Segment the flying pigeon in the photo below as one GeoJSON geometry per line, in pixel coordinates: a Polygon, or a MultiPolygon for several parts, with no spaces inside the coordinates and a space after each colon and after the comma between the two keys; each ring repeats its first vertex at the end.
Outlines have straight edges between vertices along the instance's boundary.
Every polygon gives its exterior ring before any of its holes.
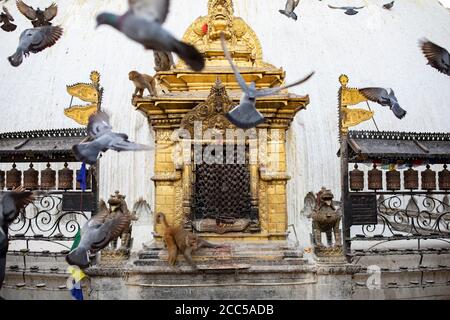
{"type": "Polygon", "coordinates": [[[7,240],[7,228],[9,224],[17,218],[19,211],[35,199],[32,192],[25,192],[23,188],[19,188],[12,191],[0,194],[0,249],[4,247],[7,240]]]}
{"type": "Polygon", "coordinates": [[[345,14],[350,15],[355,15],[359,12],[355,10],[358,10],[364,8],[364,6],[360,7],[354,7],[348,6],[340,7],[336,7],[329,5],[328,4],[329,8],[336,9],[338,9],[345,10],[345,14]]]}
{"type": "Polygon", "coordinates": [[[4,31],[9,32],[16,30],[17,26],[14,24],[10,22],[15,20],[14,19],[5,6],[3,6],[3,12],[0,13],[0,24],[2,24],[1,27],[4,31]]]}
{"type": "Polygon", "coordinates": [[[30,52],[37,53],[45,49],[54,45],[59,39],[62,36],[63,30],[60,26],[44,26],[30,29],[27,29],[21,33],[19,40],[19,45],[16,52],[12,56],[8,57],[8,59],[12,66],[17,67],[21,64],[23,60],[23,56],[28,56],[30,52]]]}
{"type": "Polygon", "coordinates": [[[255,82],[253,82],[248,86],[237,68],[234,64],[225,42],[224,34],[222,32],[221,37],[222,45],[225,55],[231,66],[235,75],[237,81],[243,91],[243,94],[240,100],[240,104],[232,110],[226,114],[226,116],[230,122],[240,128],[246,129],[254,127],[264,122],[266,120],[263,116],[256,108],[256,98],[272,95],[288,88],[302,84],[311,78],[314,73],[313,72],[304,78],[292,84],[285,86],[268,89],[258,90],[257,91],[255,82]]]}
{"type": "Polygon", "coordinates": [[[287,0],[284,10],[279,10],[280,13],[287,16],[288,17],[293,19],[296,20],[298,19],[297,15],[294,12],[300,1],[301,0],[287,0]]]}
{"type": "Polygon", "coordinates": [[[142,44],[147,49],[169,52],[174,52],[188,64],[194,71],[200,71],[204,68],[205,62],[203,55],[193,46],[180,41],[175,38],[166,30],[161,25],[166,19],[169,9],[170,0],[129,0],[129,10],[121,16],[110,13],[103,13],[97,16],[97,26],[107,24],[122,32],[131,39],[142,44]]]}
{"type": "Polygon", "coordinates": [[[50,21],[54,19],[57,14],[58,10],[57,6],[54,2],[48,7],[45,10],[35,9],[33,7],[29,6],[22,1],[21,0],[17,0],[16,3],[18,10],[26,17],[31,21],[34,27],[48,26],[52,25],[50,21]]]}
{"type": "Polygon", "coordinates": [[[393,8],[395,1],[391,1],[391,2],[384,4],[383,7],[384,9],[391,10],[393,8]]]}
{"type": "Polygon", "coordinates": [[[66,257],[66,261],[71,265],[75,265],[83,269],[89,267],[90,263],[90,256],[96,253],[107,246],[112,241],[118,238],[131,224],[131,216],[126,208],[124,209],[120,208],[115,216],[111,218],[111,214],[104,201],[100,201],[99,206],[99,212],[88,221],[84,225],[81,230],[81,238],[78,247],[72,250],[66,257]]]}
{"type": "Polygon", "coordinates": [[[400,106],[393,90],[389,88],[389,92],[383,88],[364,88],[359,90],[363,96],[369,100],[377,103],[383,106],[389,106],[392,111],[398,119],[404,118],[407,112],[403,109],[400,106]]]}
{"type": "Polygon", "coordinates": [[[9,192],[0,193],[0,290],[4,281],[5,273],[6,261],[6,257],[8,249],[8,228],[9,224],[17,218],[19,211],[35,199],[32,192],[25,192],[23,188],[18,188],[9,192]]]}
{"type": "Polygon", "coordinates": [[[112,128],[109,122],[109,116],[100,110],[89,118],[89,122],[87,127],[88,135],[89,135],[88,139],[76,145],[74,145],[72,149],[75,155],[78,160],[92,165],[95,164],[99,156],[100,152],[105,152],[109,149],[114,150],[119,152],[124,151],[128,151],[151,150],[149,146],[138,144],[128,141],[128,136],[125,134],[112,132],[112,128]]]}
{"type": "Polygon", "coordinates": [[[432,42],[425,39],[420,41],[420,46],[424,55],[428,59],[428,64],[442,73],[450,76],[450,55],[448,51],[444,48],[439,46],[432,42]]]}

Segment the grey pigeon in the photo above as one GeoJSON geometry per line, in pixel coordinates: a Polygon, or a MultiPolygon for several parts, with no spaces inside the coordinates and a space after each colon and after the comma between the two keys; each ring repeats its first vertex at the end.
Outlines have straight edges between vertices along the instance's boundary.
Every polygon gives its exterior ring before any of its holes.
{"type": "Polygon", "coordinates": [[[420,41],[420,46],[423,53],[428,60],[428,64],[442,73],[450,76],[450,55],[448,51],[444,48],[439,46],[432,42],[427,40],[428,39],[424,39],[420,41]]]}
{"type": "Polygon", "coordinates": [[[17,0],[16,3],[18,9],[27,19],[31,20],[33,27],[49,26],[53,24],[50,21],[54,19],[57,14],[58,10],[57,4],[53,3],[48,7],[42,11],[40,8],[36,9],[26,4],[21,0],[17,0]]]}
{"type": "Polygon", "coordinates": [[[329,5],[328,4],[329,8],[336,9],[338,9],[345,10],[345,14],[350,15],[355,15],[359,12],[357,10],[364,8],[364,6],[358,7],[348,6],[340,7],[336,7],[329,5]]]}
{"type": "Polygon", "coordinates": [[[0,248],[4,247],[4,242],[7,241],[7,235],[5,232],[5,227],[7,231],[8,225],[18,217],[19,211],[32,201],[34,198],[32,192],[26,192],[21,189],[17,189],[17,191],[3,192],[5,193],[0,194],[0,248]]]}
{"type": "Polygon", "coordinates": [[[407,112],[403,109],[400,106],[393,90],[389,88],[389,92],[383,88],[364,88],[359,90],[363,96],[369,100],[377,103],[383,106],[389,106],[391,110],[398,119],[404,118],[407,112]]]}
{"type": "Polygon", "coordinates": [[[395,1],[391,1],[391,2],[384,4],[383,7],[384,9],[391,10],[393,8],[395,1]]]}
{"type": "Polygon", "coordinates": [[[123,208],[118,214],[112,217],[104,201],[100,201],[99,208],[99,212],[83,225],[80,235],[81,235],[80,242],[77,248],[73,249],[66,257],[66,261],[71,265],[75,265],[83,269],[89,267],[91,262],[90,257],[108,245],[112,241],[118,238],[131,224],[131,216],[127,208],[123,208]]]}
{"type": "Polygon", "coordinates": [[[131,39],[141,44],[147,49],[169,52],[174,52],[188,64],[194,71],[200,71],[204,68],[205,62],[203,55],[193,46],[185,43],[178,40],[160,25],[166,20],[169,9],[169,0],[129,0],[129,10],[121,16],[110,13],[103,13],[97,16],[97,26],[105,24],[109,25],[120,31],[131,39]]]}
{"type": "Polygon", "coordinates": [[[0,13],[0,24],[2,24],[1,27],[4,31],[9,32],[16,30],[17,26],[10,22],[14,21],[14,19],[5,6],[3,6],[3,12],[0,13]]]}
{"type": "Polygon", "coordinates": [[[225,42],[224,34],[222,32],[221,37],[222,45],[225,55],[231,66],[235,75],[236,80],[243,91],[239,106],[236,107],[228,113],[226,115],[229,121],[240,128],[246,129],[254,127],[264,122],[266,120],[263,116],[256,108],[256,98],[272,95],[278,93],[278,92],[291,87],[299,85],[311,78],[314,72],[305,77],[305,78],[287,86],[278,87],[269,89],[257,90],[255,82],[253,82],[248,86],[237,68],[234,64],[225,42]]]}
{"type": "Polygon", "coordinates": [[[109,117],[105,112],[99,111],[89,118],[89,122],[87,128],[89,138],[87,140],[80,143],[81,144],[74,145],[72,149],[77,159],[82,162],[85,162],[92,165],[95,164],[99,156],[100,152],[105,152],[109,149],[114,150],[119,152],[124,151],[128,151],[151,150],[149,146],[138,144],[128,141],[128,136],[125,134],[112,132],[112,128],[109,122],[109,117]]]}
{"type": "Polygon", "coordinates": [[[294,12],[300,1],[301,0],[287,0],[284,10],[279,10],[280,13],[287,16],[288,17],[293,19],[296,20],[298,19],[297,15],[294,12]]]}
{"type": "Polygon", "coordinates": [[[8,249],[8,228],[10,223],[16,219],[18,215],[20,210],[30,203],[34,198],[32,192],[24,192],[21,188],[14,191],[1,193],[0,196],[0,290],[4,281],[5,273],[6,261],[6,257],[8,249]]]}
{"type": "Polygon", "coordinates": [[[12,66],[17,67],[21,64],[23,60],[23,56],[28,56],[30,52],[37,53],[45,49],[54,45],[58,40],[61,36],[63,32],[62,28],[58,26],[45,26],[29,29],[25,29],[20,36],[19,41],[19,45],[16,52],[12,56],[8,57],[8,59],[12,66]]]}

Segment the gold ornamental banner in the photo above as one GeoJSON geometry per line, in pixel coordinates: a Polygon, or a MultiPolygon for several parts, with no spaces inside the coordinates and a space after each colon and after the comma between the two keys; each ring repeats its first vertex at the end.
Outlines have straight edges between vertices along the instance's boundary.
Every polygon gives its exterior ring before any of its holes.
{"type": "Polygon", "coordinates": [[[102,89],[100,89],[100,74],[96,71],[92,71],[90,76],[91,84],[82,83],[78,83],[73,85],[67,85],[67,91],[72,97],[71,103],[70,107],[64,110],[64,114],[69,118],[75,121],[79,124],[83,125],[87,125],[90,116],[99,110],[101,102],[102,94],[102,89]],[[86,102],[91,102],[87,105],[72,105],[73,97],[76,97],[86,102]]]}

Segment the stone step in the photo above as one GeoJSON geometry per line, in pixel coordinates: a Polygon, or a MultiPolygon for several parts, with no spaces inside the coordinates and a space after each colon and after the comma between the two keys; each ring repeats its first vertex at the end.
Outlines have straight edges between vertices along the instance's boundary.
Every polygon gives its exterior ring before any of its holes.
{"type": "MultiPolygon", "coordinates": [[[[298,251],[248,251],[232,252],[216,251],[212,250],[204,251],[203,250],[195,253],[194,256],[201,258],[213,258],[217,259],[230,258],[254,258],[263,259],[267,258],[272,259],[297,258],[302,258],[302,253],[298,251]]],[[[139,259],[153,259],[159,257],[167,257],[167,250],[156,250],[150,251],[142,252],[138,255],[139,259]]]]}
{"type": "MultiPolygon", "coordinates": [[[[235,264],[248,264],[253,266],[257,265],[262,266],[273,266],[277,265],[281,266],[298,265],[304,265],[308,264],[307,260],[302,258],[290,258],[282,260],[277,260],[269,261],[271,260],[249,259],[221,259],[223,260],[216,259],[212,259],[204,260],[193,258],[196,264],[212,265],[235,264]]],[[[132,262],[137,266],[167,266],[167,261],[162,259],[139,259],[132,262]]],[[[177,258],[177,265],[184,266],[190,265],[185,261],[184,257],[181,256],[177,258]]]]}

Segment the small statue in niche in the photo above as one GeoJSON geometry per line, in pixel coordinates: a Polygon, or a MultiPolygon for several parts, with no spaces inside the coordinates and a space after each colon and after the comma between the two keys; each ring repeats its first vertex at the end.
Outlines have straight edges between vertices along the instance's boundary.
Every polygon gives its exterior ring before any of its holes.
{"type": "Polygon", "coordinates": [[[323,187],[317,194],[315,207],[312,212],[308,217],[312,218],[313,236],[313,240],[315,247],[325,247],[322,243],[322,233],[326,233],[328,246],[332,246],[332,234],[334,234],[335,241],[334,246],[338,247],[342,246],[341,233],[339,226],[341,219],[341,212],[334,207],[333,200],[334,196],[332,192],[324,187],[323,187]]]}
{"type": "Polygon", "coordinates": [[[151,76],[146,74],[142,74],[136,71],[132,71],[130,72],[129,73],[129,80],[130,80],[134,83],[135,87],[135,91],[133,95],[133,97],[143,97],[143,95],[146,88],[148,91],[151,96],[155,96],[157,95],[156,86],[156,80],[151,76]]]}
{"type": "Polygon", "coordinates": [[[154,69],[156,72],[163,71],[168,71],[172,68],[175,68],[175,64],[172,53],[170,52],[158,51],[154,51],[154,57],[155,65],[154,69]]]}

